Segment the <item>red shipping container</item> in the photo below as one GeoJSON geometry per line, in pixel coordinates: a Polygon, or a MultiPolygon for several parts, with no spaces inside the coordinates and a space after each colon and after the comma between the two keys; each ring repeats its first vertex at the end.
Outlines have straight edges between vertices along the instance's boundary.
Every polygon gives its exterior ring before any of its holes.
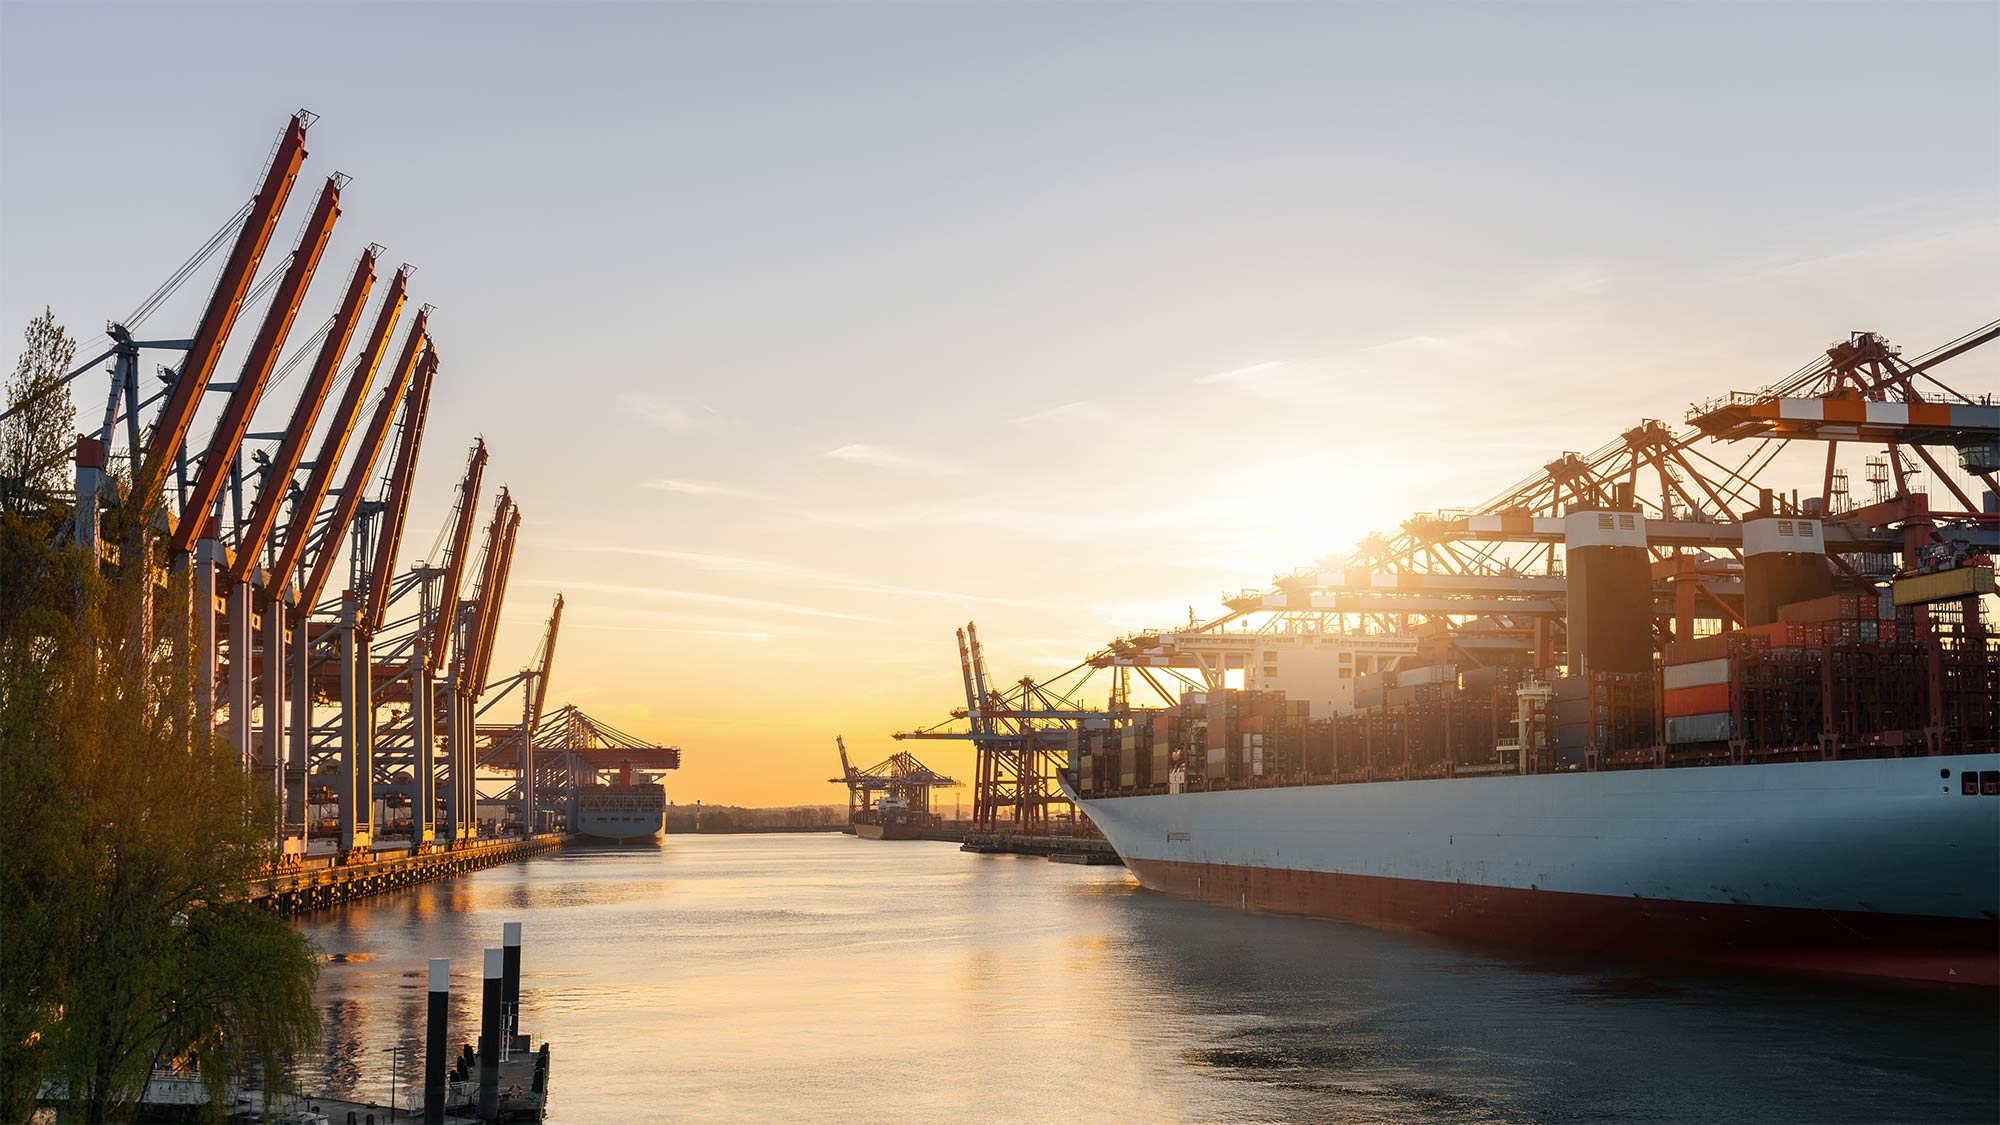
{"type": "Polygon", "coordinates": [[[1664,699],[1665,716],[1675,717],[1722,712],[1727,712],[1730,707],[1730,684],[1717,684],[1695,687],[1683,688],[1665,692],[1664,699]]]}
{"type": "Polygon", "coordinates": [[[1830,595],[1823,597],[1781,606],[1778,611],[1780,620],[1785,622],[1818,623],[1842,620],[1857,620],[1860,612],[1858,597],[1851,595],[1830,595]]]}

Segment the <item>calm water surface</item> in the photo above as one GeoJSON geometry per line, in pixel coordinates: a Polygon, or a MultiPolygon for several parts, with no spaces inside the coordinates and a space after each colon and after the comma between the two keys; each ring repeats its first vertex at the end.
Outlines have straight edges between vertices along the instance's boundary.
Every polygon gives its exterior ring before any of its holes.
{"type": "Polygon", "coordinates": [[[962,853],[952,844],[867,842],[836,835],[674,837],[654,850],[573,850],[301,919],[331,959],[318,990],[330,1031],[305,1085],[319,1094],[388,1100],[388,1047],[403,1042],[420,1061],[429,956],[453,959],[453,1041],[475,1038],[482,947],[498,944],[503,920],[524,922],[523,1031],[553,1044],[551,1119],[562,1123],[663,1120],[930,1121],[1779,1122],[2000,1120],[2000,1014],[1993,999],[1758,980],[1592,963],[1541,963],[1483,949],[1309,920],[1244,914],[1183,903],[1139,889],[1125,870],[962,853]]]}

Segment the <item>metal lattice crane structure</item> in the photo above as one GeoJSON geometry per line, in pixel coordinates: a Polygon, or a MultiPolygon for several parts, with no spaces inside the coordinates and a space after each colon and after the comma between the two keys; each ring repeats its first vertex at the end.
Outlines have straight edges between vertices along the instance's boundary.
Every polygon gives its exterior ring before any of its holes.
{"type": "Polygon", "coordinates": [[[1003,690],[993,685],[974,623],[969,622],[957,635],[966,706],[941,723],[892,735],[897,740],[970,740],[975,747],[974,831],[1044,835],[1056,830],[1073,831],[1077,823],[1076,809],[1062,795],[1057,782],[1078,731],[1108,726],[1114,714],[1086,709],[1076,700],[1094,671],[1086,661],[1042,683],[1026,676],[1003,690]],[[966,730],[951,729],[962,720],[966,730]]]}
{"type": "Polygon", "coordinates": [[[851,823],[857,813],[873,806],[879,797],[886,796],[902,802],[909,810],[928,821],[932,816],[930,794],[932,789],[956,787],[960,782],[935,771],[907,752],[897,752],[888,758],[865,769],[856,769],[851,763],[842,738],[837,736],[836,743],[842,769],[842,776],[830,779],[830,783],[846,785],[849,798],[849,819],[851,823]]]}
{"type": "MultiPolygon", "coordinates": [[[[567,824],[575,824],[575,800],[580,791],[605,784],[606,775],[615,776],[621,785],[660,783],[665,772],[680,768],[682,755],[680,748],[661,745],[628,733],[589,715],[574,705],[566,705],[539,717],[533,737],[537,792],[545,818],[559,812],[567,824]]],[[[508,745],[503,737],[488,749],[498,768],[511,768],[518,753],[518,741],[508,745]]]]}
{"type": "Polygon", "coordinates": [[[562,595],[556,595],[541,642],[531,663],[521,671],[485,686],[477,714],[483,715],[519,689],[523,711],[519,725],[494,724],[477,728],[478,736],[487,740],[478,754],[478,763],[492,771],[506,774],[506,788],[494,796],[515,802],[531,831],[546,822],[544,797],[565,808],[575,781],[569,770],[558,770],[559,776],[550,776],[541,757],[528,752],[538,729],[552,671],[564,605],[562,595]]]}
{"type": "Polygon", "coordinates": [[[1224,612],[1180,627],[1147,629],[1115,639],[1088,660],[1097,667],[1132,669],[1159,699],[1222,686],[1231,672],[1255,685],[1263,652],[1297,653],[1330,635],[1382,667],[1407,660],[1548,667],[1568,650],[1565,515],[1576,510],[1626,510],[1643,520],[1654,576],[1658,629],[1665,636],[1690,636],[1700,622],[1742,625],[1744,527],[1760,515],[1784,510],[1822,521],[1825,553],[1838,573],[1882,577],[1919,544],[1947,542],[1987,552],[2000,545],[2000,522],[1971,494],[1975,487],[1993,491],[2000,405],[1958,391],[1940,380],[1936,368],[2000,336],[1997,321],[1907,362],[1876,333],[1857,333],[1772,387],[1696,406],[1683,428],[1645,419],[1589,453],[1565,452],[1478,506],[1416,514],[1393,531],[1367,537],[1351,554],[1275,576],[1271,586],[1224,597],[1224,612]],[[1789,500],[1763,482],[1787,447],[1802,440],[1826,443],[1821,496],[1789,500]],[[1841,445],[1866,447],[1887,445],[1884,494],[1866,506],[1851,505],[1837,457],[1841,445]],[[1937,510],[1917,485],[1906,451],[1931,472],[1957,506],[1937,510]],[[1956,466],[1930,452],[1941,446],[1957,457],[1956,466]]]}
{"type": "MultiPolygon", "coordinates": [[[[333,313],[298,341],[291,342],[336,230],[349,177],[336,172],[323,181],[294,243],[280,258],[269,251],[301,170],[314,115],[301,110],[287,121],[247,201],[127,317],[106,327],[107,347],[66,374],[64,386],[108,363],[102,422],[76,442],[76,492],[31,498],[66,521],[66,534],[109,568],[139,573],[146,596],[126,659],[134,669],[168,652],[193,673],[193,713],[169,716],[190,738],[217,736],[262,780],[276,810],[272,829],[283,855],[299,856],[314,837],[332,836],[342,858],[365,858],[386,827],[377,806],[412,809],[406,832],[415,851],[458,846],[475,836],[474,716],[484,692],[521,513],[504,489],[495,507],[472,599],[460,599],[487,451],[476,443],[445,534],[442,565],[403,569],[402,553],[433,389],[444,368],[426,305],[406,319],[411,266],[398,268],[367,319],[383,248],[369,243],[345,274],[333,313]],[[186,338],[152,338],[142,327],[209,267],[219,269],[186,338]],[[256,319],[232,383],[215,382],[240,321],[256,319]],[[138,369],[142,353],[165,354],[161,390],[147,395],[138,369]],[[288,403],[278,390],[301,368],[304,381],[288,403]],[[114,457],[130,467],[122,482],[107,471],[114,457]]],[[[546,690],[546,660],[530,698],[531,725],[546,690]]]]}

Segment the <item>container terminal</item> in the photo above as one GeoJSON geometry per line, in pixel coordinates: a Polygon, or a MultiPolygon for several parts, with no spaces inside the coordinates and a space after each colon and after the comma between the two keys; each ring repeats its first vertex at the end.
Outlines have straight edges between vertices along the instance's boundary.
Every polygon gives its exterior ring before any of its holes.
{"type": "Polygon", "coordinates": [[[428,305],[412,305],[413,265],[402,264],[380,285],[385,249],[371,242],[333,281],[339,302],[322,324],[295,324],[334,231],[351,177],[335,171],[320,182],[289,251],[270,246],[303,169],[314,115],[301,109],[286,122],[257,176],[253,195],[129,314],[106,325],[106,344],[63,381],[104,394],[101,421],[76,441],[74,493],[32,496],[108,573],[145,566],[156,645],[186,662],[194,688],[195,728],[215,731],[269,795],[274,868],[247,893],[286,910],[305,909],[546,851],[574,829],[585,806],[619,786],[654,787],[681,752],[624,734],[572,707],[547,707],[564,603],[556,594],[535,652],[517,672],[495,673],[495,646],[524,508],[503,485],[480,516],[491,450],[474,438],[453,484],[449,518],[421,559],[404,544],[433,387],[449,372],[428,305]],[[200,301],[191,331],[148,331],[147,322],[182,294],[200,301]],[[232,338],[244,347],[234,379],[215,379],[232,338]],[[140,370],[145,357],[159,358],[163,389],[140,370]],[[189,284],[214,273],[205,298],[189,284]],[[238,323],[261,306],[254,332],[238,323]],[[289,401],[276,393],[297,375],[289,401]]]}
{"type": "Polygon", "coordinates": [[[1999,321],[1912,359],[1875,332],[1856,332],[1775,385],[1690,407],[1683,427],[1645,419],[1589,455],[1567,451],[1480,507],[1421,513],[1348,555],[1231,596],[1217,618],[1122,636],[1060,675],[997,686],[970,624],[958,634],[965,703],[945,720],[896,737],[968,739],[977,747],[979,824],[1041,837],[1072,830],[1079,809],[1146,886],[1237,908],[1284,911],[1483,940],[1992,987],[2000,984],[2000,645],[1990,627],[2000,533],[2000,404],[1942,381],[1940,368],[2000,336],[1999,321]],[[1819,470],[1810,496],[1781,490],[1771,478],[1803,464],[1819,470]],[[1082,694],[1099,672],[1110,686],[1102,704],[1082,694]]]}

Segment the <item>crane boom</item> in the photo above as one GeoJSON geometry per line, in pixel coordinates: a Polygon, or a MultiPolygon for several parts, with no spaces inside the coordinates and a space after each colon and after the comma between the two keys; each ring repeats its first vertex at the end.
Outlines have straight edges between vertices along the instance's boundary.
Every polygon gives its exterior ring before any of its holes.
{"type": "Polygon", "coordinates": [[[379,629],[388,607],[397,558],[407,520],[408,504],[421,444],[431,390],[438,365],[435,348],[427,346],[418,364],[414,379],[405,398],[401,436],[387,481],[383,515],[363,617],[366,627],[371,633],[379,629]]]}
{"type": "Polygon", "coordinates": [[[478,670],[477,649],[484,625],[484,615],[494,585],[512,500],[504,486],[497,498],[486,532],[478,580],[473,593],[470,618],[463,622],[464,629],[454,646],[454,667],[457,674],[457,689],[463,696],[477,698],[484,682],[474,674],[478,670]]]}
{"type": "Polygon", "coordinates": [[[532,710],[531,728],[540,721],[547,693],[564,605],[562,594],[556,594],[543,645],[542,665],[538,674],[532,710]]]}
{"type": "Polygon", "coordinates": [[[449,641],[470,542],[479,488],[488,454],[483,439],[478,439],[470,454],[465,475],[460,485],[445,561],[443,586],[436,604],[439,610],[433,623],[425,653],[427,670],[434,674],[440,668],[449,641]]]}
{"type": "Polygon", "coordinates": [[[302,115],[294,115],[288,123],[195,333],[176,380],[149,439],[147,453],[133,482],[132,502],[143,507],[154,502],[182,445],[260,264],[306,152],[304,146],[307,123],[302,115]]]}
{"type": "Polygon", "coordinates": [[[363,250],[345,295],[294,408],[291,420],[267,470],[263,484],[249,520],[240,533],[237,549],[228,569],[232,580],[246,582],[275,526],[281,503],[304,454],[304,450],[330,390],[340,357],[348,346],[375,277],[376,247],[363,250]]]}
{"type": "Polygon", "coordinates": [[[327,525],[323,530],[309,578],[304,587],[300,604],[309,607],[316,602],[340,555],[345,535],[364,497],[366,486],[386,439],[390,422],[411,381],[411,377],[426,340],[426,310],[419,310],[409,329],[402,355],[392,372],[349,467],[348,474],[327,525]]]}
{"type": "Polygon", "coordinates": [[[391,333],[397,324],[406,296],[409,269],[406,265],[395,273],[368,341],[355,364],[345,392],[330,423],[308,479],[295,506],[287,535],[273,568],[275,582],[287,582],[301,564],[312,526],[357,421],[365,394],[372,383],[391,333]]]}
{"type": "Polygon", "coordinates": [[[495,582],[490,595],[482,605],[481,633],[474,682],[483,684],[488,676],[511,569],[511,564],[521,518],[518,504],[510,506],[510,515],[495,574],[495,582]]]}
{"type": "Polygon", "coordinates": [[[258,405],[338,217],[342,178],[337,174],[327,180],[270,305],[204,455],[195,482],[174,525],[170,543],[173,550],[183,553],[191,549],[224,487],[258,405]]]}

